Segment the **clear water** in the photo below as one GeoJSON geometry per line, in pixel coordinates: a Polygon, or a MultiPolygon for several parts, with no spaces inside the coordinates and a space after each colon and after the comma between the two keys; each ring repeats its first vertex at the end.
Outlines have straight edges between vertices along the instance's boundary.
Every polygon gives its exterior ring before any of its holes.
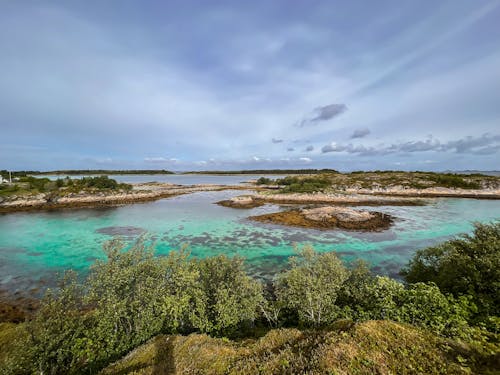
{"type": "Polygon", "coordinates": [[[23,291],[53,285],[57,273],[72,267],[83,274],[96,258],[103,258],[102,243],[114,236],[120,236],[130,241],[143,232],[149,233],[155,241],[157,254],[166,254],[172,249],[177,249],[183,244],[188,244],[194,256],[203,257],[219,254],[238,255],[245,257],[250,272],[257,276],[269,277],[281,269],[289,256],[293,254],[293,244],[311,243],[318,251],[334,251],[347,261],[362,258],[370,262],[377,273],[395,276],[417,249],[438,243],[458,234],[472,231],[472,221],[485,222],[500,218],[500,200],[444,199],[430,200],[429,206],[411,207],[366,207],[388,213],[398,218],[390,230],[374,233],[367,233],[343,231],[322,231],[263,224],[247,220],[248,216],[284,209],[272,204],[248,210],[241,210],[217,206],[213,202],[246,192],[238,191],[196,193],[152,202],[110,208],[67,210],[48,212],[17,213],[0,215],[0,288],[12,291],[23,291]]]}
{"type": "MultiPolygon", "coordinates": [[[[185,185],[202,184],[237,185],[252,180],[256,180],[263,175],[214,175],[192,174],[168,174],[166,175],[109,175],[109,177],[119,182],[132,183],[152,182],[153,181],[185,185]]],[[[43,176],[54,180],[59,178],[63,178],[65,176],[57,175],[46,175],[48,176],[43,176]]],[[[266,177],[273,179],[277,178],[281,178],[285,176],[266,175],[266,177]]],[[[78,178],[87,177],[89,176],[75,175],[70,178],[78,178]]]]}

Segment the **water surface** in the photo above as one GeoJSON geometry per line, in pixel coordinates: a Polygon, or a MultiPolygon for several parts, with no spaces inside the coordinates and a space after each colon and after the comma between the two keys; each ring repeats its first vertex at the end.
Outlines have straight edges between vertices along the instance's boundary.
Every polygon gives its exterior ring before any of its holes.
{"type": "MultiPolygon", "coordinates": [[[[167,174],[149,175],[145,174],[143,175],[109,175],[107,176],[119,182],[131,183],[158,182],[178,184],[184,185],[203,184],[237,185],[251,180],[255,180],[264,175],[221,175],[187,174],[167,174]]],[[[45,175],[39,177],[46,177],[54,180],[60,178],[64,178],[64,175],[45,175]]],[[[286,177],[283,175],[265,175],[265,177],[273,179],[286,177]]],[[[89,175],[72,175],[71,178],[91,177],[89,175]]]]}
{"type": "Polygon", "coordinates": [[[53,284],[55,274],[65,269],[72,268],[84,274],[95,259],[103,257],[102,242],[119,235],[126,240],[133,240],[143,233],[149,233],[156,242],[156,250],[159,256],[188,243],[194,257],[204,257],[218,254],[239,255],[246,258],[249,269],[254,275],[268,277],[282,269],[288,257],[293,254],[293,245],[310,243],[319,251],[335,251],[346,261],[362,258],[370,262],[378,274],[396,275],[417,249],[436,244],[460,233],[471,232],[473,221],[487,222],[500,217],[500,200],[448,199],[434,199],[426,206],[395,207],[366,207],[367,209],[383,211],[397,217],[395,224],[391,229],[374,233],[367,233],[347,231],[325,231],[269,225],[248,220],[248,216],[271,212],[282,209],[278,206],[270,205],[247,210],[241,210],[217,206],[214,202],[244,193],[240,191],[222,191],[218,192],[203,192],[145,203],[108,208],[67,210],[5,214],[0,216],[0,289],[23,290],[53,284]]]}

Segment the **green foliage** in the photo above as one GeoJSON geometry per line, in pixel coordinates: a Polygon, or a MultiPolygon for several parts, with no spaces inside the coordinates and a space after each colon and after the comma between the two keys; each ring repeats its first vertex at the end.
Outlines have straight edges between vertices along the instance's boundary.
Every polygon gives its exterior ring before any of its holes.
{"type": "Polygon", "coordinates": [[[435,174],[430,177],[431,181],[435,183],[440,186],[451,188],[474,189],[479,189],[481,188],[480,184],[474,181],[467,181],[462,177],[458,175],[454,174],[435,174]]]}
{"type": "Polygon", "coordinates": [[[319,330],[273,329],[260,338],[235,341],[194,334],[187,336],[159,336],[135,350],[121,360],[112,364],[102,372],[103,375],[146,374],[229,374],[233,375],[318,374],[473,374],[495,372],[494,354],[477,352],[474,347],[449,339],[445,340],[428,332],[408,325],[385,321],[371,321],[345,326],[340,325],[319,330]]]}
{"type": "Polygon", "coordinates": [[[284,186],[281,191],[287,193],[309,193],[313,192],[322,191],[327,188],[331,186],[331,181],[327,178],[322,176],[318,177],[310,177],[302,178],[290,176],[284,177],[286,178],[276,180],[276,184],[279,185],[284,186]]]}
{"type": "Polygon", "coordinates": [[[475,305],[470,302],[470,298],[463,296],[457,299],[445,296],[435,284],[416,283],[409,286],[399,297],[399,304],[393,320],[409,323],[416,326],[424,327],[438,334],[450,337],[462,337],[467,338],[469,332],[468,321],[472,312],[476,309],[475,305]]]}
{"type": "Polygon", "coordinates": [[[118,183],[115,179],[111,179],[107,176],[98,176],[96,177],[84,177],[81,179],[75,181],[79,187],[100,189],[109,190],[116,190],[121,189],[130,190],[132,185],[122,183],[118,183]]]}
{"type": "Polygon", "coordinates": [[[84,299],[87,305],[93,308],[89,314],[93,320],[92,335],[88,338],[92,340],[89,349],[95,356],[94,361],[98,363],[103,362],[138,345],[161,331],[163,324],[162,319],[164,279],[164,266],[153,255],[153,249],[145,246],[145,241],[141,239],[127,251],[122,250],[124,246],[120,241],[114,240],[105,245],[107,260],[103,261],[98,260],[92,267],[89,276],[85,285],[87,292],[84,299]]]}
{"type": "Polygon", "coordinates": [[[445,293],[451,293],[455,296],[471,295],[478,308],[478,318],[483,319],[489,316],[500,316],[500,310],[500,259],[500,221],[489,224],[476,224],[473,235],[466,235],[461,238],[451,240],[441,245],[418,251],[408,265],[402,272],[406,280],[411,283],[420,282],[433,282],[445,293]]]}
{"type": "Polygon", "coordinates": [[[243,260],[237,257],[231,258],[222,255],[204,259],[199,262],[201,285],[206,301],[206,316],[207,320],[204,326],[197,327],[203,332],[222,334],[231,334],[241,323],[248,322],[252,323],[257,317],[258,307],[262,300],[262,286],[246,274],[243,268],[243,260]]]}
{"type": "Polygon", "coordinates": [[[58,291],[48,290],[34,319],[27,323],[25,329],[28,334],[20,336],[19,341],[13,344],[19,349],[10,364],[10,370],[14,373],[29,373],[33,371],[50,374],[69,373],[86,362],[86,345],[89,325],[87,319],[80,313],[83,309],[82,300],[82,288],[76,281],[76,276],[74,272],[68,271],[62,280],[58,291]]]}
{"type": "Polygon", "coordinates": [[[256,182],[257,185],[269,185],[273,183],[274,181],[272,179],[265,177],[260,177],[256,182]]]}
{"type": "Polygon", "coordinates": [[[335,302],[341,287],[348,275],[347,270],[335,253],[318,254],[309,245],[300,250],[298,257],[292,257],[290,261],[291,268],[278,276],[276,287],[276,293],[279,301],[288,308],[297,311],[300,322],[307,325],[318,326],[331,322],[337,318],[339,311],[335,302]]]}
{"type": "MultiPolygon", "coordinates": [[[[242,361],[253,349],[226,345],[230,339],[215,340],[205,335],[195,349],[190,348],[196,335],[186,336],[176,353],[187,352],[192,362],[193,349],[202,356],[207,347],[215,343],[223,354],[215,360],[209,355],[202,361],[216,373],[226,373],[229,367],[237,373],[282,372],[306,372],[312,369],[331,369],[346,358],[336,357],[339,343],[353,343],[355,350],[343,370],[350,371],[378,371],[384,363],[378,363],[381,353],[392,352],[384,361],[393,361],[393,355],[403,360],[422,348],[404,344],[402,350],[394,339],[411,331],[410,337],[420,340],[420,331],[385,322],[384,329],[365,342],[363,334],[370,335],[371,323],[359,325],[365,327],[354,342],[348,340],[351,328],[358,322],[373,320],[389,320],[422,328],[429,332],[451,338],[460,338],[474,347],[474,351],[491,359],[498,350],[498,335],[493,332],[500,322],[494,310],[498,278],[498,224],[477,225],[473,235],[450,241],[444,245],[419,252],[407,271],[407,278],[423,279],[405,285],[389,277],[373,276],[366,263],[359,261],[347,269],[334,253],[317,253],[309,246],[304,247],[290,261],[290,267],[278,275],[274,284],[269,286],[264,297],[262,285],[245,273],[242,259],[220,256],[198,260],[191,258],[185,248],[164,257],[154,257],[152,246],[143,238],[128,246],[115,240],[105,244],[106,260],[99,260],[93,265],[87,278],[79,283],[74,272],[66,273],[58,290],[48,291],[33,319],[15,329],[7,326],[4,333],[0,330],[0,367],[8,374],[40,373],[49,374],[95,373],[105,365],[159,334],[202,332],[220,336],[235,337],[250,326],[254,335],[262,331],[254,327],[265,319],[273,327],[299,324],[323,329],[312,338],[297,330],[289,330],[293,337],[284,338],[278,330],[266,344],[255,349],[256,363],[242,361]],[[477,309],[481,309],[482,325],[474,326],[477,309]],[[380,353],[377,343],[386,343],[387,347],[380,353]],[[17,337],[4,351],[5,341],[17,337]],[[339,335],[330,336],[328,330],[340,331],[339,335]],[[323,358],[334,358],[328,365],[323,358]]],[[[461,348],[459,362],[464,365],[476,366],[479,362],[464,355],[461,348]]],[[[416,371],[427,371],[428,367],[415,360],[410,367],[416,371]]],[[[402,369],[395,360],[390,367],[396,372],[402,369]]],[[[426,338],[436,338],[426,332],[426,338]]]]}
{"type": "Polygon", "coordinates": [[[44,192],[48,190],[52,190],[56,187],[51,185],[51,180],[47,178],[37,178],[30,176],[26,176],[28,177],[20,177],[18,182],[22,183],[27,184],[27,188],[31,190],[35,190],[39,192],[44,192]]]}

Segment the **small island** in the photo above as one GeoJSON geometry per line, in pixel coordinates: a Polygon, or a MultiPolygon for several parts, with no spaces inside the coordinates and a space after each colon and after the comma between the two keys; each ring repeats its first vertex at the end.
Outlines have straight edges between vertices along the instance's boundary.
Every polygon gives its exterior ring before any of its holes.
{"type": "Polygon", "coordinates": [[[244,196],[239,196],[233,197],[227,200],[223,200],[215,203],[224,207],[236,208],[240,208],[245,209],[258,207],[264,205],[265,203],[264,201],[253,196],[246,195],[244,196]]]}
{"type": "Polygon", "coordinates": [[[375,231],[388,229],[393,222],[394,218],[390,215],[384,213],[364,210],[358,210],[346,207],[332,206],[324,206],[320,207],[297,209],[249,217],[249,219],[264,223],[268,223],[301,227],[326,230],[327,229],[337,229],[367,231],[375,231]]]}

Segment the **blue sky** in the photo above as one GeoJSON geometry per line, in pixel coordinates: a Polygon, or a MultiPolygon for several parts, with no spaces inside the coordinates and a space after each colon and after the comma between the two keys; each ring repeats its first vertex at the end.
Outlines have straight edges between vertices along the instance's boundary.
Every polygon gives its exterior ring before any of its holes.
{"type": "Polygon", "coordinates": [[[201,169],[300,168],[440,170],[453,169],[500,169],[500,1],[464,0],[438,1],[222,1],[25,1],[0,2],[0,169],[135,168],[186,170],[201,169]]]}

